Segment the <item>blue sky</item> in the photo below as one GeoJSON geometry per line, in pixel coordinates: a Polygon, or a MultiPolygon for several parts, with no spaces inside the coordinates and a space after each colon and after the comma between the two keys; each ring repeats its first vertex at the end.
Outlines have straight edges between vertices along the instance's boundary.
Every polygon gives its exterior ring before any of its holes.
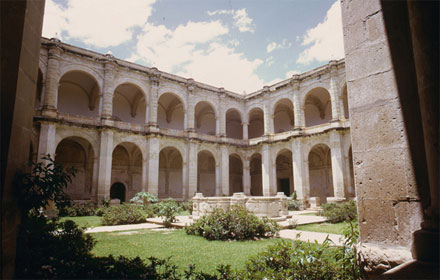
{"type": "Polygon", "coordinates": [[[115,57],[158,69],[242,94],[249,93],[290,77],[296,73],[301,73],[326,63],[330,60],[342,58],[344,54],[340,8],[339,2],[335,0],[249,0],[245,1],[227,0],[103,0],[46,0],[46,5],[43,29],[43,36],[50,38],[56,36],[64,42],[103,53],[111,52],[115,57]]]}

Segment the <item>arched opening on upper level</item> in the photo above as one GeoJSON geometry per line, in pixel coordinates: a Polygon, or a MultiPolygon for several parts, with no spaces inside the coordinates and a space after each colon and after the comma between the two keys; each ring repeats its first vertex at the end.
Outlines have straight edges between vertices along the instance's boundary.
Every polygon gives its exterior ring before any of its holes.
{"type": "Polygon", "coordinates": [[[252,196],[262,196],[263,194],[262,181],[262,159],[261,154],[257,153],[256,153],[251,156],[250,161],[250,166],[251,184],[251,188],[250,192],[252,196]]]}
{"type": "Polygon", "coordinates": [[[111,184],[118,182],[122,183],[126,188],[126,196],[127,200],[131,199],[136,193],[142,191],[142,153],[138,146],[133,143],[129,142],[123,142],[115,147],[112,154],[111,184]]]}
{"type": "Polygon", "coordinates": [[[94,154],[92,146],[87,140],[79,137],[69,137],[62,140],[57,146],[55,153],[55,161],[67,169],[73,167],[76,171],[75,176],[72,177],[72,182],[67,185],[66,192],[72,200],[88,200],[91,198],[92,194],[93,170],[94,154]]]}
{"type": "Polygon", "coordinates": [[[290,196],[294,190],[293,172],[292,163],[292,152],[286,149],[279,152],[276,159],[276,165],[277,187],[277,192],[284,192],[285,196],[290,196]]]}
{"type": "Polygon", "coordinates": [[[229,109],[226,113],[226,134],[228,138],[241,139],[243,139],[243,128],[241,116],[239,112],[235,109],[229,109]]]}
{"type": "Polygon", "coordinates": [[[159,154],[159,190],[158,192],[159,198],[168,198],[183,199],[183,186],[182,175],[183,161],[180,151],[173,147],[166,147],[161,150],[159,154]]]}
{"type": "Polygon", "coordinates": [[[210,196],[215,196],[216,190],[216,164],[214,156],[209,152],[207,150],[199,152],[197,161],[198,165],[197,174],[197,192],[201,192],[205,196],[209,197],[210,196]]]}
{"type": "Polygon", "coordinates": [[[212,135],[216,135],[216,116],[215,111],[211,104],[205,101],[200,101],[195,107],[195,129],[197,133],[200,133],[212,135]]]}
{"type": "Polygon", "coordinates": [[[306,96],[305,101],[304,107],[305,123],[306,127],[308,127],[331,122],[332,116],[331,101],[329,92],[324,88],[318,87],[309,91],[306,96]]]}
{"type": "Polygon", "coordinates": [[[310,151],[308,157],[309,172],[310,192],[310,197],[320,197],[321,203],[325,203],[327,198],[328,197],[332,197],[334,193],[333,188],[332,174],[331,155],[331,150],[327,145],[323,144],[318,144],[313,147],[310,151]]]}
{"type": "Polygon", "coordinates": [[[239,155],[235,154],[231,154],[230,156],[229,154],[229,195],[233,195],[233,193],[239,192],[243,192],[243,163],[239,155]]]}
{"type": "Polygon", "coordinates": [[[74,70],[75,71],[70,71],[63,75],[59,81],[57,107],[59,112],[64,113],[89,117],[98,117],[99,113],[99,93],[100,91],[99,86],[94,77],[86,72],[74,70]]]}
{"type": "Polygon", "coordinates": [[[293,105],[292,101],[286,98],[285,98],[278,101],[275,106],[273,115],[274,131],[275,133],[279,133],[293,130],[294,126],[294,116],[293,105]]]}
{"type": "Polygon", "coordinates": [[[178,96],[172,93],[166,93],[161,95],[158,101],[158,108],[157,112],[158,116],[157,118],[158,126],[162,128],[174,129],[179,130],[184,130],[184,119],[185,117],[184,106],[182,102],[178,96]]]}
{"type": "Polygon", "coordinates": [[[344,111],[344,115],[345,119],[349,119],[349,113],[348,100],[347,85],[345,84],[343,88],[342,95],[343,107],[344,111]]]}
{"type": "Polygon", "coordinates": [[[146,124],[146,102],[145,95],[141,89],[137,86],[133,84],[129,83],[123,83],[116,88],[114,92],[113,99],[113,118],[118,121],[137,124],[146,124]]]}
{"type": "Polygon", "coordinates": [[[263,136],[264,132],[264,113],[262,109],[258,108],[253,108],[249,113],[248,120],[249,118],[248,135],[249,139],[255,138],[263,136]]]}

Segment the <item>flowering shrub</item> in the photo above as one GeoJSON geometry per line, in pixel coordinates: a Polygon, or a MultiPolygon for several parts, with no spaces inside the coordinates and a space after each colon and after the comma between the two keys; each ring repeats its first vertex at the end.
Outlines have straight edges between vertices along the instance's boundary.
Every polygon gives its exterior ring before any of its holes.
{"type": "Polygon", "coordinates": [[[280,228],[277,223],[265,217],[260,219],[241,206],[233,206],[230,210],[226,211],[219,208],[215,209],[211,214],[203,216],[191,225],[185,227],[186,234],[198,235],[210,240],[244,240],[260,238],[273,237],[279,232],[280,228]]]}

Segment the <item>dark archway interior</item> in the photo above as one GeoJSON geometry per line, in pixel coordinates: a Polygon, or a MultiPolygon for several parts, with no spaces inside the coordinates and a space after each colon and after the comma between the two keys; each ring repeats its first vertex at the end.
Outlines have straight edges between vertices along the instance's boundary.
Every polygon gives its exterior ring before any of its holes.
{"type": "Polygon", "coordinates": [[[125,187],[122,183],[118,182],[112,185],[110,191],[110,199],[120,199],[121,203],[125,202],[125,187]]]}

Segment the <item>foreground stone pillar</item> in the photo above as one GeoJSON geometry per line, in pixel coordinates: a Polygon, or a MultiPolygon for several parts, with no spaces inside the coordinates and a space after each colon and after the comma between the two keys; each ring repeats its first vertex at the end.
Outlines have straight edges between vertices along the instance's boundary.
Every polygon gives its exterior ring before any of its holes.
{"type": "Polygon", "coordinates": [[[43,161],[42,158],[49,154],[53,160],[54,159],[55,159],[56,144],[55,143],[56,129],[56,125],[51,123],[41,123],[40,130],[39,140],[38,153],[38,160],[39,162],[43,161]]]}
{"type": "Polygon", "coordinates": [[[264,144],[262,150],[262,180],[263,196],[269,196],[273,194],[271,190],[271,186],[273,173],[273,168],[271,160],[271,154],[270,147],[268,144],[264,144]]]}
{"type": "Polygon", "coordinates": [[[194,141],[190,141],[189,145],[188,156],[188,184],[187,182],[188,190],[188,197],[192,197],[196,194],[197,190],[197,169],[198,165],[197,160],[198,160],[197,151],[197,145],[194,141]]]}
{"type": "Polygon", "coordinates": [[[248,160],[247,158],[243,160],[243,190],[246,196],[250,196],[251,182],[250,168],[250,164],[249,159],[248,160]]]}
{"type": "Polygon", "coordinates": [[[160,143],[158,138],[152,137],[148,139],[148,170],[147,168],[148,174],[148,192],[156,196],[158,196],[159,176],[159,145],[160,143]]]}
{"type": "Polygon", "coordinates": [[[99,148],[98,169],[98,184],[97,195],[98,201],[105,199],[109,199],[110,195],[111,174],[112,168],[112,163],[113,141],[113,131],[109,130],[102,130],[100,136],[99,148]]]}
{"type": "Polygon", "coordinates": [[[292,163],[294,183],[294,188],[296,192],[298,200],[302,200],[305,204],[308,199],[310,191],[310,187],[308,177],[308,171],[306,175],[306,170],[308,170],[307,162],[304,159],[304,155],[303,146],[302,142],[300,138],[295,138],[292,142],[292,163]]]}
{"type": "Polygon", "coordinates": [[[222,145],[220,151],[221,149],[221,166],[220,164],[221,172],[221,182],[222,194],[226,196],[230,196],[229,183],[229,155],[228,148],[224,145],[222,145]]]}
{"type": "Polygon", "coordinates": [[[44,98],[43,108],[43,112],[42,112],[44,116],[52,117],[56,117],[57,113],[57,99],[59,80],[60,79],[59,74],[59,67],[60,53],[61,51],[59,45],[58,47],[59,40],[55,39],[51,39],[53,43],[49,49],[48,62],[48,66],[46,74],[46,90],[44,98]]]}
{"type": "MultiPolygon", "coordinates": [[[[344,181],[344,169],[345,167],[344,162],[344,158],[342,146],[342,139],[341,134],[336,131],[332,131],[330,135],[331,156],[332,170],[333,184],[334,196],[334,200],[345,200],[344,181]]],[[[327,199],[331,201],[331,197],[327,199]]]]}

